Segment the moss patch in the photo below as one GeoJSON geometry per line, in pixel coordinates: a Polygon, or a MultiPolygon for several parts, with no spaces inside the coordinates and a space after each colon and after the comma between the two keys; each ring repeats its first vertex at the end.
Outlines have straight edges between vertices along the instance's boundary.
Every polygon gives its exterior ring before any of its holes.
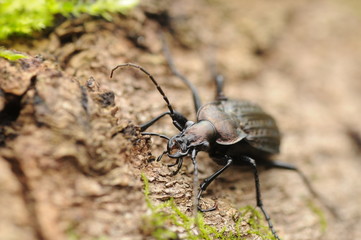
{"type": "Polygon", "coordinates": [[[151,236],[158,240],[172,239],[209,240],[215,239],[226,240],[236,240],[249,239],[249,236],[257,236],[264,240],[271,240],[275,239],[268,227],[261,224],[260,223],[263,219],[262,215],[253,207],[249,206],[239,209],[240,213],[238,218],[235,218],[235,231],[231,232],[225,228],[218,229],[205,223],[204,216],[200,213],[197,214],[196,218],[188,216],[177,207],[173,199],[171,199],[161,204],[156,205],[151,201],[150,196],[149,184],[148,180],[144,174],[142,174],[142,179],[144,183],[144,192],[147,205],[150,210],[150,213],[143,217],[143,222],[141,230],[145,235],[151,236]],[[245,224],[249,226],[248,230],[244,229],[245,224]]]}
{"type": "Polygon", "coordinates": [[[137,5],[138,0],[105,0],[87,1],[69,0],[65,1],[57,0],[32,0],[31,3],[26,0],[4,0],[0,2],[0,40],[5,39],[14,34],[21,35],[26,35],[30,34],[34,31],[40,30],[50,26],[53,24],[54,16],[58,14],[66,17],[77,16],[83,13],[89,14],[95,16],[101,16],[109,20],[111,17],[110,13],[119,12],[123,13],[137,5]]]}
{"type": "Polygon", "coordinates": [[[4,58],[11,61],[15,61],[19,59],[28,58],[28,57],[22,54],[18,53],[8,50],[5,49],[0,47],[0,57],[4,58]]]}
{"type": "Polygon", "coordinates": [[[327,228],[327,220],[325,215],[323,211],[316,205],[312,201],[308,201],[307,204],[310,209],[318,216],[319,220],[319,222],[321,229],[322,232],[325,232],[327,228]]]}

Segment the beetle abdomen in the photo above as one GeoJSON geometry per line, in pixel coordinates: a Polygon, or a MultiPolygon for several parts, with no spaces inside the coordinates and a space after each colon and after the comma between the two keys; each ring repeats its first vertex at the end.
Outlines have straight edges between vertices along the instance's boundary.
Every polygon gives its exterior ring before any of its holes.
{"type": "MultiPolygon", "coordinates": [[[[258,149],[266,152],[273,153],[278,153],[280,145],[280,133],[276,123],[274,119],[268,114],[263,111],[261,107],[256,104],[246,101],[238,101],[230,100],[229,105],[234,106],[234,111],[229,107],[226,108],[225,111],[230,114],[234,113],[240,121],[240,128],[247,134],[246,139],[249,144],[258,149]]],[[[227,105],[229,104],[225,103],[227,105]]]]}
{"type": "Polygon", "coordinates": [[[216,143],[223,145],[230,145],[238,142],[243,139],[244,139],[253,147],[259,150],[269,153],[278,153],[280,144],[280,134],[275,121],[271,116],[266,113],[256,104],[246,101],[227,100],[223,101],[219,101],[208,103],[201,108],[198,113],[198,120],[208,120],[214,124],[220,136],[216,143]]]}

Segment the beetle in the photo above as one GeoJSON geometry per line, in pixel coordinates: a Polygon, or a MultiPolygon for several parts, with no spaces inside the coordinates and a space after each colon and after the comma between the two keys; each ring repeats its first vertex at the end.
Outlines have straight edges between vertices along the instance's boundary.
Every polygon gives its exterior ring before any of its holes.
{"type": "Polygon", "coordinates": [[[197,168],[196,156],[198,152],[203,151],[208,152],[210,158],[223,167],[205,179],[200,185],[200,189],[196,197],[198,210],[202,212],[207,212],[215,210],[217,206],[207,209],[202,209],[199,202],[202,194],[207,188],[213,180],[233,164],[242,165],[247,165],[252,168],[255,182],[256,198],[257,207],[261,210],[268,224],[269,228],[276,239],[280,239],[274,228],[269,215],[264,207],[261,195],[259,176],[257,168],[257,165],[263,165],[269,168],[276,168],[296,171],[299,173],[306,185],[314,196],[318,196],[303,173],[295,166],[288,163],[271,160],[271,156],[278,153],[280,149],[281,137],[279,129],[274,118],[263,110],[258,104],[244,100],[236,100],[227,98],[223,92],[223,76],[215,74],[214,79],[216,86],[216,95],[215,100],[209,103],[202,105],[199,94],[193,84],[176,69],[170,56],[165,51],[170,70],[187,85],[191,91],[195,110],[197,114],[197,121],[190,121],[179,112],[175,111],[168,98],[161,87],[150,73],[141,66],[131,63],[126,63],[118,65],[111,70],[110,78],[118,68],[129,67],[138,69],[147,75],[163,98],[169,110],[139,126],[142,134],[161,137],[168,140],[167,149],[157,158],[158,162],[165,155],[173,159],[176,159],[175,163],[167,166],[178,166],[172,174],[177,174],[182,166],[184,156],[190,156],[196,172],[197,168]],[[171,138],[157,133],[146,132],[147,129],[166,115],[170,116],[174,125],[180,132],[171,138]]]}

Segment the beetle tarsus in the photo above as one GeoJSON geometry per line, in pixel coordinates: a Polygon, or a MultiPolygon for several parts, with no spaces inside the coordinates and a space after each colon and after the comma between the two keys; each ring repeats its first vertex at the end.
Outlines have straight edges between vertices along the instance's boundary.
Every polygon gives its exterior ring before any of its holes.
{"type": "Polygon", "coordinates": [[[203,212],[203,213],[206,212],[210,212],[216,210],[218,207],[217,203],[215,202],[214,206],[208,209],[202,209],[199,202],[198,201],[198,206],[197,207],[198,211],[203,212]]]}
{"type": "Polygon", "coordinates": [[[163,151],[157,158],[156,161],[159,162],[162,158],[164,155],[165,153],[166,155],[167,151],[163,151]]]}
{"type": "Polygon", "coordinates": [[[256,194],[257,208],[258,206],[261,210],[264,216],[273,235],[276,239],[280,240],[274,228],[269,215],[265,210],[263,206],[263,204],[261,196],[260,185],[258,172],[256,162],[255,160],[251,158],[246,156],[242,156],[241,159],[242,160],[250,165],[252,168],[254,175],[255,182],[256,194]]]}
{"type": "Polygon", "coordinates": [[[169,167],[169,168],[179,164],[179,159],[181,158],[178,158],[175,163],[171,164],[168,164],[167,167],[169,167]]]}
{"type": "Polygon", "coordinates": [[[172,176],[173,176],[177,175],[181,168],[183,163],[183,158],[177,158],[176,162],[173,164],[166,165],[169,167],[172,167],[177,165],[177,169],[176,170],[172,172],[172,176]]]}
{"type": "Polygon", "coordinates": [[[338,213],[337,209],[329,204],[326,199],[325,199],[320,195],[318,193],[314,188],[309,180],[303,172],[298,168],[296,166],[289,163],[278,161],[266,161],[261,163],[266,166],[268,168],[275,168],[285,170],[289,170],[297,172],[301,178],[310,193],[332,214],[334,218],[338,219],[340,218],[340,214],[338,213]]]}
{"type": "Polygon", "coordinates": [[[217,204],[215,204],[215,206],[209,209],[202,209],[199,204],[203,191],[205,191],[211,182],[224,171],[232,164],[233,160],[230,158],[226,156],[228,158],[227,161],[226,165],[210,176],[208,178],[204,179],[203,183],[200,185],[200,189],[197,196],[198,208],[199,211],[204,212],[209,212],[214,210],[217,209],[217,204]]]}

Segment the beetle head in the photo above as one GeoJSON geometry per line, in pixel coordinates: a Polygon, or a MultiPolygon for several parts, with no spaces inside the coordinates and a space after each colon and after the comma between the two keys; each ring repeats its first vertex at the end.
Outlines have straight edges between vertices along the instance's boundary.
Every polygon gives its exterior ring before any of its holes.
{"type": "Polygon", "coordinates": [[[189,121],[185,124],[185,127],[183,131],[177,135],[176,135],[169,139],[167,147],[168,156],[172,158],[178,158],[183,157],[189,154],[192,149],[196,149],[198,151],[207,151],[211,143],[215,141],[217,132],[213,124],[208,121],[204,120],[205,121],[200,121],[196,123],[189,121]]]}

